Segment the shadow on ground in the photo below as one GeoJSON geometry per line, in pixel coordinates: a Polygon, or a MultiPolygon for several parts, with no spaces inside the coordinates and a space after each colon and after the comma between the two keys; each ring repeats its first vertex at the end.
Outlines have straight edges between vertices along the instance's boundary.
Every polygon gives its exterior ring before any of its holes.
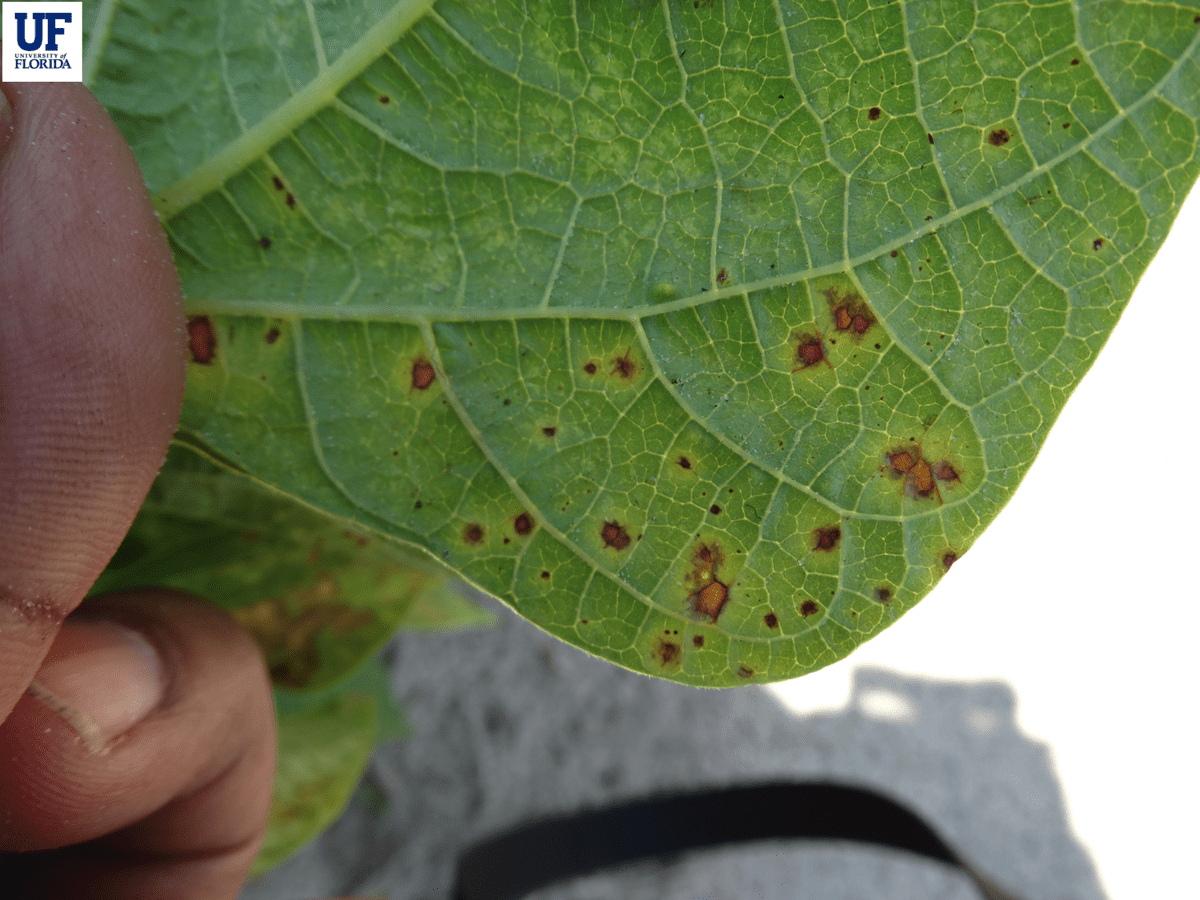
{"type": "MultiPolygon", "coordinates": [[[[1025,900],[1103,900],[1088,856],[1070,833],[1049,749],[1016,730],[1012,689],[1000,682],[939,682],[879,669],[858,669],[849,709],[797,719],[759,688],[708,691],[651,680],[587,656],[503,611],[496,628],[461,633],[399,636],[387,650],[392,683],[416,732],[409,741],[380,749],[342,819],[290,862],[247,886],[240,900],[290,900],[351,894],[395,900],[451,900],[455,862],[465,846],[527,820],[671,790],[789,778],[840,781],[883,791],[917,811],[974,867],[1025,900]]],[[[737,847],[691,856],[673,867],[647,863],[545,889],[530,900],[851,900],[978,900],[976,889],[957,871],[896,852],[845,844],[793,842],[737,847]]]]}

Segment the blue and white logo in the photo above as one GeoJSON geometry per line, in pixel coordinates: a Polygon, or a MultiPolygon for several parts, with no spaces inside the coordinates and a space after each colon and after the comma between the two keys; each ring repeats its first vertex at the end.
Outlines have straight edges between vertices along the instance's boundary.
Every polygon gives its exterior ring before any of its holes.
{"type": "Polygon", "coordinates": [[[83,54],[82,49],[82,2],[2,2],[2,80],[6,82],[45,82],[82,81],[83,54]]]}

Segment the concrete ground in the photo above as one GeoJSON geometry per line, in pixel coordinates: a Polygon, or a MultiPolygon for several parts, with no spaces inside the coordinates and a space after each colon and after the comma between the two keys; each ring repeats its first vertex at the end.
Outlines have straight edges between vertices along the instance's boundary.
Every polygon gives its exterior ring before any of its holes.
{"type": "MultiPolygon", "coordinates": [[[[761,688],[707,691],[660,682],[622,670],[565,646],[493,603],[500,611],[498,627],[454,634],[402,635],[386,649],[395,689],[416,732],[412,739],[379,750],[346,812],[336,825],[287,864],[248,885],[241,900],[292,900],[348,894],[402,900],[450,900],[456,858],[468,844],[538,816],[593,807],[673,789],[781,779],[833,779],[876,788],[906,802],[982,872],[1023,900],[1101,900],[1104,896],[1087,854],[1070,832],[1049,749],[1017,730],[1012,690],[1000,681],[933,681],[878,668],[855,669],[849,707],[829,714],[796,716],[761,688]]],[[[973,900],[979,895],[965,877],[942,866],[886,850],[844,844],[775,843],[703,853],[671,866],[646,864],[545,889],[534,900],[719,900],[725,898],[808,900],[973,900]]]]}

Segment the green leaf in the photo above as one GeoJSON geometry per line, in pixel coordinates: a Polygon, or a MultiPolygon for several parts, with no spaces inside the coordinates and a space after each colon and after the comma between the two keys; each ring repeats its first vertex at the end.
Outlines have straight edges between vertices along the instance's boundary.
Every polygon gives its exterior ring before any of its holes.
{"type": "Polygon", "coordinates": [[[278,755],[269,819],[263,844],[252,871],[256,875],[276,866],[330,825],[341,813],[364,772],[376,743],[382,739],[397,739],[410,733],[388,688],[387,675],[377,657],[373,657],[348,680],[324,691],[297,693],[278,688],[275,693],[278,722],[278,755]]]}
{"type": "Polygon", "coordinates": [[[253,634],[262,648],[275,685],[316,690],[339,681],[362,664],[398,628],[423,629],[487,624],[487,616],[449,585],[446,577],[413,560],[385,536],[368,536],[214,464],[181,447],[175,446],[117,554],[93,587],[93,594],[144,586],[165,586],[195,593],[227,609],[253,634]]]}
{"type": "Polygon", "coordinates": [[[1196,177],[1200,81],[1200,5],[1133,2],[837,4],[820,0],[487,3],[203,4],[111,4],[91,34],[93,86],[137,151],[172,242],[187,297],[194,357],[181,433],[282,492],[445,564],[553,634],[631,669],[711,687],[793,677],[833,662],[890,624],[932,588],[1012,496],[1069,395],[1097,354],[1196,177]]]}

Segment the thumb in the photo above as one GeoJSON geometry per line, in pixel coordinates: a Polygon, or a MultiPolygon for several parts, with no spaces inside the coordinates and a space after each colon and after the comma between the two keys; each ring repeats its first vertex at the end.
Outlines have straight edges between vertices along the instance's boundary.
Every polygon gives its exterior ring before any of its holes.
{"type": "Polygon", "coordinates": [[[35,674],[64,617],[77,605],[119,544],[160,467],[180,411],[185,371],[181,295],[171,256],[130,149],[108,115],[86,88],[72,83],[4,84],[0,90],[0,395],[0,719],[7,715],[35,674]]]}

